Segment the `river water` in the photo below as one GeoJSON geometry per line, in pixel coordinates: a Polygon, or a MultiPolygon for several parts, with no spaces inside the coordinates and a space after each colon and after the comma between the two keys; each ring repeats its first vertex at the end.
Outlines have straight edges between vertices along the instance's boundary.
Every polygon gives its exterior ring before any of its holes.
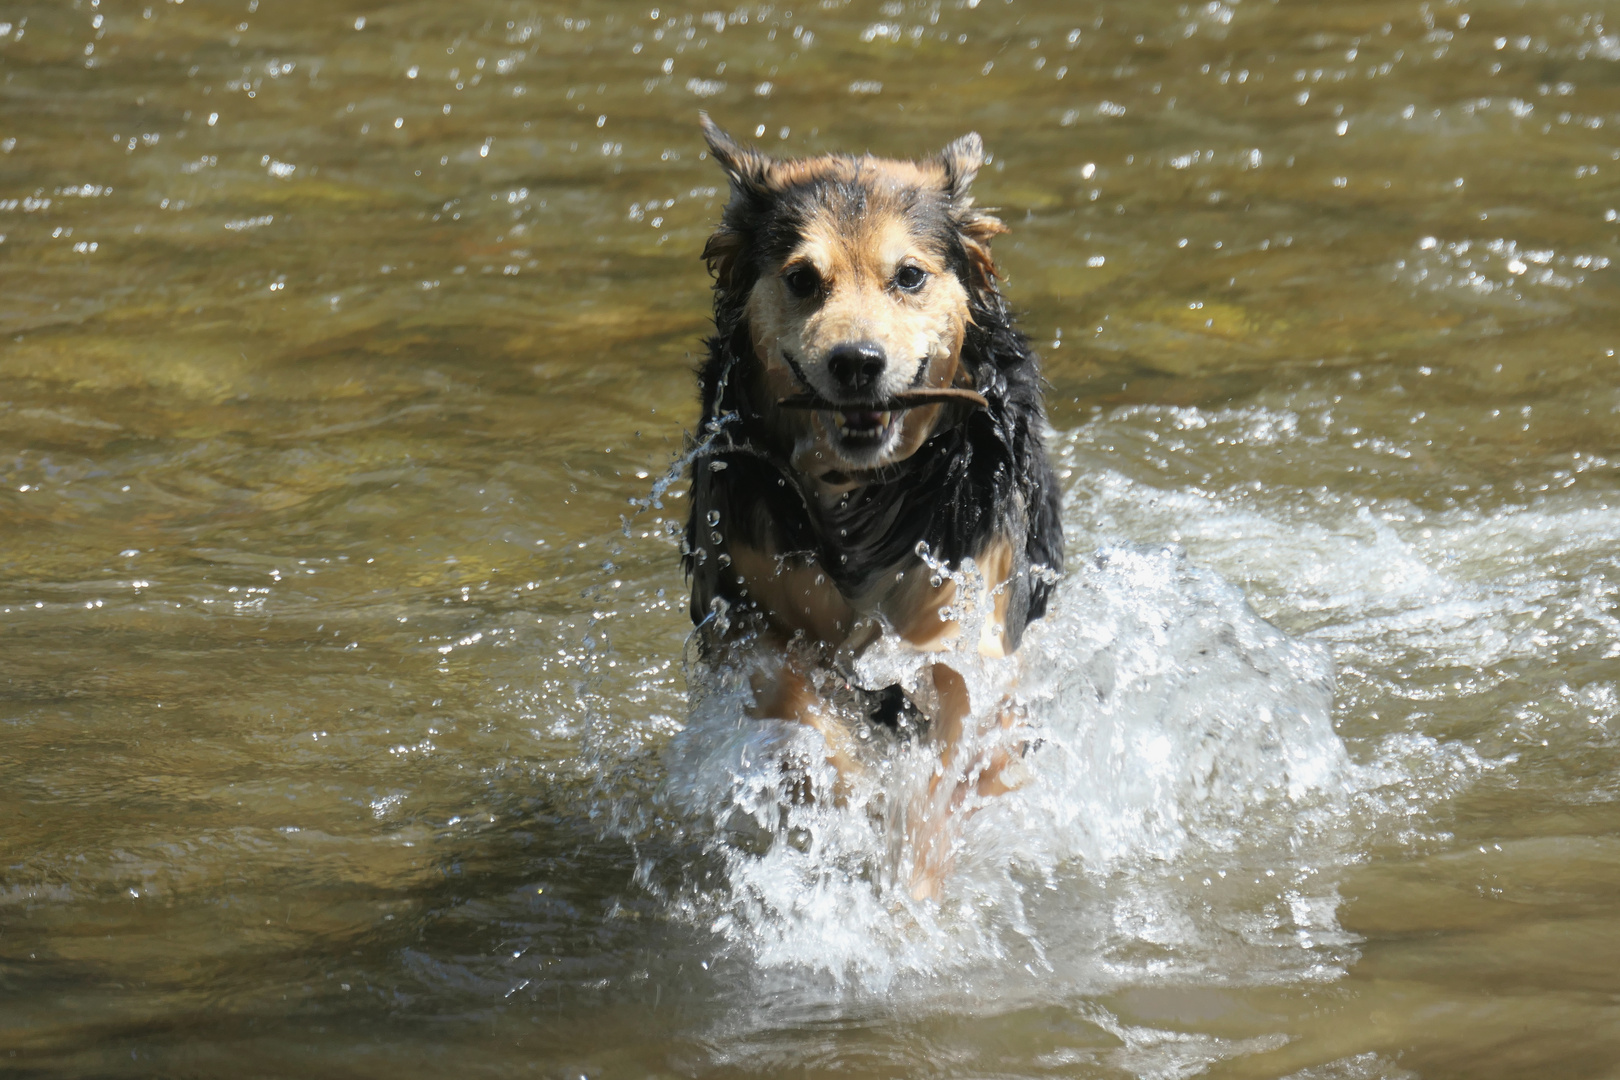
{"type": "Polygon", "coordinates": [[[642,2],[0,1],[0,1074],[23,1076],[535,1076],[1614,1077],[1620,1050],[1620,272],[1620,15],[1580,0],[1320,3],[798,2],[720,9],[642,2]],[[884,834],[854,807],[798,807],[792,828],[737,828],[749,808],[770,826],[771,754],[805,733],[739,723],[722,687],[688,705],[684,588],[671,535],[684,481],[649,499],[696,417],[692,368],[710,306],[699,251],[725,193],[695,127],[699,107],[773,152],[926,153],[977,129],[993,155],[977,191],[1013,228],[997,245],[1010,296],[1043,354],[1072,563],[1050,615],[1026,640],[1023,681],[1039,737],[1025,787],[971,818],[941,905],[912,903],[882,877],[884,834]]]}

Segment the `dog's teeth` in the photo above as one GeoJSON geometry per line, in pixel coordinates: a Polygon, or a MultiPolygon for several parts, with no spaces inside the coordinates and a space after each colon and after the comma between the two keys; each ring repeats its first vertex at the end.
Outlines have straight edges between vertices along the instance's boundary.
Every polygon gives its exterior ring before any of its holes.
{"type": "Polygon", "coordinates": [[[892,412],[886,410],[880,414],[880,427],[887,427],[892,419],[892,412]]]}

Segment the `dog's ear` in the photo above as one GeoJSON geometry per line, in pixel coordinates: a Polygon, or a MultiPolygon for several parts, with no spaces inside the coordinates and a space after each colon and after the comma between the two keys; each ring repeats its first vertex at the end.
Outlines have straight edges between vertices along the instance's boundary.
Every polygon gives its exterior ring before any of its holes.
{"type": "Polygon", "coordinates": [[[738,265],[747,247],[749,223],[769,192],[770,171],[774,163],[767,155],[739,143],[712,121],[706,112],[700,112],[700,124],[710,151],[727,176],[730,188],[730,200],[718,229],[708,239],[702,255],[722,292],[730,294],[745,286],[746,271],[738,265]]]}
{"type": "Polygon", "coordinates": [[[994,292],[997,274],[989,245],[993,237],[1009,230],[994,215],[974,208],[970,191],[971,183],[986,160],[983,143],[978,133],[970,133],[949,144],[940,154],[939,160],[943,168],[945,192],[953,207],[953,218],[969,262],[972,286],[977,290],[994,292]]]}
{"type": "Polygon", "coordinates": [[[966,198],[972,182],[985,160],[983,141],[975,131],[952,141],[941,153],[939,159],[944,169],[946,194],[953,201],[966,198]]]}
{"type": "Polygon", "coordinates": [[[734,195],[756,196],[766,190],[772,161],[767,155],[739,143],[712,121],[707,112],[699,111],[700,123],[706,141],[715,159],[727,176],[734,195]]]}

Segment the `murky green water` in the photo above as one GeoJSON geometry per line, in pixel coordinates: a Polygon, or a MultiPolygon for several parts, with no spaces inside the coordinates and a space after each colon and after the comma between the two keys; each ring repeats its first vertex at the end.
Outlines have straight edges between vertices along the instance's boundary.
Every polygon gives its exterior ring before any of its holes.
{"type": "Polygon", "coordinates": [[[1620,1056],[1620,267],[1620,14],[1578,2],[1089,4],[1003,0],[700,7],[620,3],[0,2],[0,1074],[27,1076],[900,1075],[1142,1077],[1615,1077],[1620,1056]],[[1076,563],[1102,544],[1178,542],[1280,627],[1332,649],[1339,673],[1333,723],[1363,779],[1335,840],[1299,854],[1205,842],[1147,864],[1049,866],[1044,968],[1020,955],[909,973],[906,991],[875,991],[756,956],[696,899],[712,852],[679,827],[636,834],[622,822],[660,788],[664,746],[686,717],[684,592],[661,509],[635,510],[696,414],[691,368],[710,303],[698,252],[724,192],[695,130],[698,107],[774,151],[921,154],[976,128],[995,157],[977,187],[1015,229],[997,244],[1011,296],[1043,349],[1076,563]],[[1083,948],[1050,927],[1097,927],[1083,948]]]}

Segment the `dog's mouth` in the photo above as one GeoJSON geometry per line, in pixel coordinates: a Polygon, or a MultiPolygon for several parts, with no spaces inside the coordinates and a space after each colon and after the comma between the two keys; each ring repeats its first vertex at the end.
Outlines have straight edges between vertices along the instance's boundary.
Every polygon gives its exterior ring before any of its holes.
{"type": "Polygon", "coordinates": [[[953,386],[933,388],[920,387],[900,392],[882,403],[870,403],[862,410],[861,405],[837,403],[813,393],[801,393],[782,398],[777,402],[778,408],[842,412],[849,413],[857,410],[872,412],[895,412],[937,404],[958,403],[980,408],[988,407],[987,399],[975,390],[953,386]]]}
{"type": "Polygon", "coordinates": [[[780,409],[817,411],[841,452],[861,458],[879,455],[892,443],[907,411],[916,408],[953,403],[974,408],[988,407],[987,399],[977,391],[958,387],[916,388],[901,392],[882,402],[857,404],[836,403],[811,392],[792,395],[777,401],[780,409]]]}
{"type": "Polygon", "coordinates": [[[892,410],[825,410],[824,414],[832,421],[831,426],[844,446],[853,449],[870,449],[879,447],[885,443],[897,425],[898,412],[892,410]]]}
{"type": "MultiPolygon", "coordinates": [[[[892,442],[908,410],[927,406],[953,404],[970,408],[988,408],[987,399],[977,391],[959,386],[937,387],[914,386],[880,400],[861,402],[843,402],[831,400],[812,390],[783,397],[777,403],[778,409],[815,411],[841,451],[862,456],[882,453],[892,442]]],[[[809,387],[809,381],[793,357],[784,350],[782,355],[802,386],[809,387]]],[[[925,359],[918,367],[919,380],[926,363],[925,359]]]]}

